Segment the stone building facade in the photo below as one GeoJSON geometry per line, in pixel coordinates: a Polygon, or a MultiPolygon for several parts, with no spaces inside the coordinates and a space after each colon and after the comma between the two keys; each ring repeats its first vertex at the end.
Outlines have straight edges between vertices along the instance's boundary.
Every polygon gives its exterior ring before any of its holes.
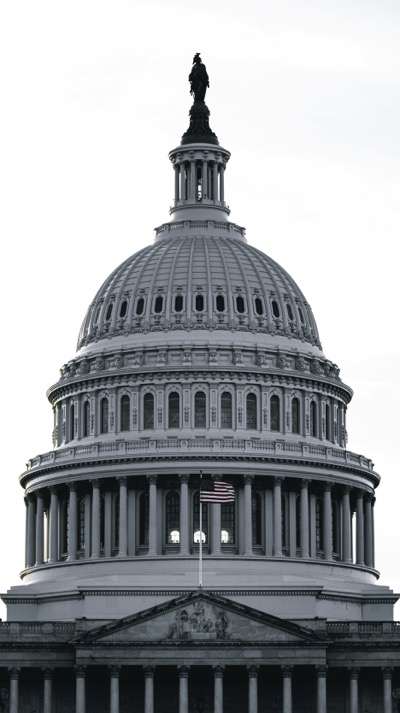
{"type": "Polygon", "coordinates": [[[62,367],[59,381],[47,390],[54,414],[53,450],[31,459],[20,479],[26,503],[26,558],[21,582],[2,596],[8,610],[8,621],[0,623],[0,710],[12,713],[178,713],[340,713],[395,713],[400,692],[400,623],[392,621],[396,594],[379,584],[374,555],[374,501],[380,479],[370,459],[347,450],[347,408],[353,392],[340,378],[339,368],[324,356],[312,311],[303,293],[285,270],[247,242],[244,228],[230,222],[225,195],[225,170],[230,157],[209,127],[209,111],[204,101],[195,97],[190,113],[190,125],[179,146],[169,153],[174,172],[174,199],[169,221],[156,229],[155,243],[132,256],[110,274],[90,304],[79,334],[76,356],[62,367]],[[200,504],[200,474],[233,485],[236,501],[223,504],[200,504]],[[202,542],[202,587],[199,583],[200,538],[202,542]]]}

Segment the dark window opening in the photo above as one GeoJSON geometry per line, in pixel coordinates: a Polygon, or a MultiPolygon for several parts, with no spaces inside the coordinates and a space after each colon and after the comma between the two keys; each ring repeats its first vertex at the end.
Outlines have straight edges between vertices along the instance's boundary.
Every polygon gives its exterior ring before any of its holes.
{"type": "Polygon", "coordinates": [[[100,431],[102,435],[108,433],[108,420],[109,406],[107,398],[102,398],[100,404],[100,431]]]}
{"type": "Polygon", "coordinates": [[[227,428],[232,429],[232,397],[231,393],[227,392],[223,392],[221,395],[221,428],[227,428]]]}
{"type": "Polygon", "coordinates": [[[216,308],[218,312],[224,312],[225,308],[225,299],[223,295],[219,294],[216,298],[216,308]]]}
{"type": "Polygon", "coordinates": [[[331,439],[331,421],[330,406],[326,403],[325,410],[325,421],[326,439],[330,441],[331,439]]]}
{"type": "Polygon", "coordinates": [[[280,431],[280,398],[276,395],[272,395],[270,402],[270,408],[271,416],[270,414],[271,422],[271,431],[280,431]]]}
{"type": "Polygon", "coordinates": [[[83,550],[85,546],[85,500],[83,497],[79,499],[78,508],[78,549],[83,550]]]}
{"type": "Polygon", "coordinates": [[[113,304],[112,303],[108,305],[105,320],[106,318],[106,321],[110,320],[111,318],[113,308],[113,304]]]}
{"type": "Polygon", "coordinates": [[[195,300],[195,307],[196,311],[201,312],[204,310],[204,296],[201,294],[197,294],[195,300]]]}
{"type": "Polygon", "coordinates": [[[293,321],[294,317],[293,318],[293,313],[292,308],[290,304],[286,304],[286,308],[288,317],[290,321],[293,321]]]}
{"type": "MultiPolygon", "coordinates": [[[[193,544],[199,544],[200,540],[200,491],[197,491],[194,495],[193,520],[193,544]]],[[[209,540],[208,535],[208,507],[206,503],[202,503],[202,540],[203,544],[207,544],[209,540]]]]}
{"type": "Polygon", "coordinates": [[[236,297],[236,305],[238,313],[242,313],[241,314],[245,312],[245,303],[243,297],[239,295],[239,296],[236,297]]]}
{"type": "Polygon", "coordinates": [[[146,393],[144,397],[144,429],[154,429],[154,396],[150,393],[146,393]]]}
{"type": "Polygon", "coordinates": [[[298,306],[298,310],[300,318],[301,323],[304,325],[305,323],[303,312],[301,308],[299,307],[298,306]]]}
{"type": "Polygon", "coordinates": [[[321,551],[323,548],[323,502],[321,498],[317,498],[316,503],[316,548],[321,551]]]}
{"type": "Polygon", "coordinates": [[[246,398],[246,429],[257,429],[257,399],[255,394],[248,394],[246,398]]]}
{"type": "Polygon", "coordinates": [[[155,301],[154,312],[158,314],[162,312],[163,308],[163,297],[160,295],[156,297],[155,301]]]}
{"type": "Polygon", "coordinates": [[[291,406],[292,426],[292,433],[299,434],[300,432],[300,403],[298,398],[293,398],[291,406]]]}
{"type": "Polygon", "coordinates": [[[261,299],[260,298],[256,298],[255,301],[255,305],[256,313],[261,316],[264,312],[263,303],[261,299]]]}
{"type": "Polygon", "coordinates": [[[315,401],[311,401],[310,408],[310,434],[313,438],[317,436],[317,406],[315,401]]]}
{"type": "Polygon", "coordinates": [[[144,310],[144,298],[139,298],[137,302],[136,309],[136,315],[141,316],[144,310]]]}
{"type": "Polygon", "coordinates": [[[272,307],[273,315],[275,318],[279,318],[280,316],[280,311],[278,303],[277,304],[276,300],[272,300],[272,307]]]}
{"type": "Polygon", "coordinates": [[[166,501],[166,541],[170,544],[178,544],[180,541],[180,495],[173,491],[167,494],[166,501]]]}
{"type": "Polygon", "coordinates": [[[119,546],[119,540],[120,508],[120,501],[119,494],[116,494],[113,503],[113,534],[112,539],[113,547],[118,548],[119,546]]]}
{"type": "Polygon", "coordinates": [[[69,416],[70,414],[69,433],[69,440],[73,440],[74,439],[75,419],[75,409],[74,404],[70,404],[70,411],[69,416]]]}
{"type": "Polygon", "coordinates": [[[179,428],[180,424],[180,397],[178,392],[171,392],[168,397],[168,428],[179,428]]]}
{"type": "Polygon", "coordinates": [[[148,492],[143,492],[139,499],[139,545],[148,545],[149,541],[149,496],[148,492]]]}
{"type": "Polygon", "coordinates": [[[235,503],[234,502],[230,503],[226,503],[221,505],[221,544],[230,544],[235,542],[235,503]]]}
{"type": "Polygon", "coordinates": [[[253,493],[252,496],[252,545],[262,545],[262,531],[261,520],[262,516],[261,503],[261,498],[259,493],[253,493]]]}
{"type": "Polygon", "coordinates": [[[175,304],[174,308],[176,312],[182,312],[183,308],[183,296],[181,295],[177,295],[175,298],[175,304]]]}
{"type": "Polygon", "coordinates": [[[90,434],[90,404],[88,400],[87,399],[84,403],[83,408],[83,437],[88,437],[90,434]]]}
{"type": "Polygon", "coordinates": [[[206,428],[206,396],[204,392],[199,391],[195,395],[195,421],[194,428],[206,428]]]}
{"type": "Polygon", "coordinates": [[[101,495],[100,498],[100,547],[104,549],[105,539],[105,500],[104,495],[101,495]]]}
{"type": "Polygon", "coordinates": [[[123,395],[121,399],[120,408],[120,431],[130,431],[130,399],[128,395],[123,395]]]}
{"type": "Polygon", "coordinates": [[[121,305],[119,314],[120,318],[124,318],[126,316],[127,312],[128,303],[127,300],[124,300],[121,305]]]}

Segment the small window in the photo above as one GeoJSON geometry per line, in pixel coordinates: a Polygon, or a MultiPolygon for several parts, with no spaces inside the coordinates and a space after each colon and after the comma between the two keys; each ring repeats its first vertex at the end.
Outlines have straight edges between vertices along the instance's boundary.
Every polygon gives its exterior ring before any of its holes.
{"type": "Polygon", "coordinates": [[[216,308],[218,312],[224,312],[225,308],[225,299],[223,295],[219,294],[218,294],[216,298],[216,308]]]}
{"type": "Polygon", "coordinates": [[[317,436],[317,406],[315,401],[311,401],[310,406],[310,434],[313,438],[317,436]]]}
{"type": "Polygon", "coordinates": [[[264,312],[263,303],[261,299],[257,297],[255,300],[255,309],[257,314],[261,316],[262,314],[263,316],[264,312]]]}
{"type": "Polygon", "coordinates": [[[101,399],[100,406],[100,434],[104,434],[108,433],[108,418],[109,408],[108,399],[105,397],[101,399]]]}
{"type": "MultiPolygon", "coordinates": [[[[193,505],[194,503],[193,512],[193,543],[199,544],[200,540],[200,491],[197,491],[194,495],[193,505]]],[[[208,507],[206,503],[201,503],[202,511],[202,543],[208,543],[209,540],[208,535],[208,507]]]]}
{"type": "Polygon", "coordinates": [[[124,300],[121,305],[120,308],[119,316],[120,318],[124,318],[126,316],[127,312],[128,303],[127,300],[124,300]]]}
{"type": "Polygon", "coordinates": [[[162,312],[163,308],[163,297],[164,296],[158,295],[155,300],[154,312],[158,314],[162,312]]]}
{"type": "Polygon", "coordinates": [[[257,398],[255,394],[248,394],[246,398],[246,429],[257,429],[257,398]]]}
{"type": "Polygon", "coordinates": [[[245,311],[245,303],[243,297],[240,295],[236,297],[236,304],[237,312],[241,314],[243,314],[245,311]]]}
{"type": "Polygon", "coordinates": [[[280,431],[280,398],[276,395],[272,395],[270,402],[270,408],[271,416],[270,414],[271,422],[271,431],[280,431]]]}
{"type": "Polygon", "coordinates": [[[83,408],[83,437],[88,437],[90,434],[90,404],[88,400],[87,399],[84,403],[83,408]]]}
{"type": "Polygon", "coordinates": [[[194,423],[195,428],[206,428],[206,396],[204,392],[198,391],[195,395],[195,425],[194,423]]]}
{"type": "Polygon", "coordinates": [[[139,316],[143,314],[144,308],[144,298],[139,298],[137,302],[136,309],[136,315],[139,316]]]}
{"type": "Polygon", "coordinates": [[[111,318],[113,308],[113,304],[112,303],[108,305],[105,320],[106,318],[106,321],[110,320],[111,318]]]}
{"type": "Polygon", "coordinates": [[[291,305],[287,303],[286,306],[287,314],[290,321],[293,321],[293,313],[291,305]]]}
{"type": "Polygon", "coordinates": [[[146,393],[144,397],[143,405],[144,411],[144,422],[143,426],[146,430],[150,429],[154,429],[154,396],[150,393],[146,393]]]}
{"type": "Polygon", "coordinates": [[[292,433],[299,434],[300,432],[300,403],[298,398],[293,398],[291,406],[292,426],[292,433]]]}
{"type": "Polygon", "coordinates": [[[326,439],[330,441],[331,439],[331,415],[330,408],[329,404],[325,404],[325,421],[326,439]]]}
{"type": "Polygon", "coordinates": [[[272,300],[272,309],[273,315],[275,318],[279,318],[280,316],[280,311],[279,306],[276,300],[272,300]]]}
{"type": "Polygon", "coordinates": [[[303,312],[301,308],[299,307],[298,306],[298,311],[301,323],[304,325],[305,323],[303,312]]]}
{"type": "Polygon", "coordinates": [[[202,312],[204,309],[204,296],[201,294],[197,294],[195,300],[195,308],[197,312],[202,312]]]}
{"type": "Polygon", "coordinates": [[[235,503],[233,502],[231,503],[226,503],[221,505],[221,543],[226,544],[235,543],[235,503]]]}
{"type": "Polygon", "coordinates": [[[230,392],[223,392],[221,395],[221,428],[225,428],[232,429],[232,396],[230,392]]]}
{"type": "Polygon", "coordinates": [[[173,491],[168,493],[166,500],[166,541],[170,544],[179,544],[180,540],[180,495],[173,491]]]}
{"type": "Polygon", "coordinates": [[[121,399],[120,406],[120,431],[130,431],[130,399],[128,395],[123,395],[121,399]]]}
{"type": "Polygon", "coordinates": [[[75,408],[73,402],[70,406],[70,413],[69,436],[69,440],[73,440],[74,439],[75,421],[75,408]]]}
{"type": "Polygon", "coordinates": [[[183,296],[179,294],[180,295],[176,295],[175,299],[175,303],[174,306],[175,312],[182,312],[183,308],[183,296]]]}
{"type": "Polygon", "coordinates": [[[97,308],[94,320],[94,321],[95,326],[98,322],[100,314],[101,308],[100,304],[97,308]]]}
{"type": "Polygon", "coordinates": [[[171,392],[168,397],[168,428],[179,428],[180,424],[180,397],[178,392],[171,392]]]}

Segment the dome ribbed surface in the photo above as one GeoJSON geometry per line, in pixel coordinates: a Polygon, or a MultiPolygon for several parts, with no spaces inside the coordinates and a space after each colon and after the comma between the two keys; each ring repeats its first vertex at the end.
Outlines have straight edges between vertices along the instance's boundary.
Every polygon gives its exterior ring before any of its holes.
{"type": "Polygon", "coordinates": [[[143,249],[126,260],[103,283],[88,310],[79,335],[78,348],[102,339],[128,334],[161,330],[166,331],[178,329],[220,329],[280,334],[320,347],[317,327],[310,307],[298,286],[286,271],[267,255],[240,240],[219,236],[190,235],[163,240],[143,249]],[[199,296],[203,297],[203,309],[199,309],[199,296]],[[178,294],[183,298],[176,301],[178,294]]]}

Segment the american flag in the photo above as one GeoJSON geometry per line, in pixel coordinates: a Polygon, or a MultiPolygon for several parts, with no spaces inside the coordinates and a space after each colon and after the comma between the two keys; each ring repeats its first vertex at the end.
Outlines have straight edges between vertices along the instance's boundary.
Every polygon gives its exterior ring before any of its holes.
{"type": "Polygon", "coordinates": [[[219,503],[234,502],[235,498],[235,494],[233,486],[228,483],[220,481],[215,481],[208,479],[201,479],[200,484],[200,502],[207,503],[219,503]]]}

